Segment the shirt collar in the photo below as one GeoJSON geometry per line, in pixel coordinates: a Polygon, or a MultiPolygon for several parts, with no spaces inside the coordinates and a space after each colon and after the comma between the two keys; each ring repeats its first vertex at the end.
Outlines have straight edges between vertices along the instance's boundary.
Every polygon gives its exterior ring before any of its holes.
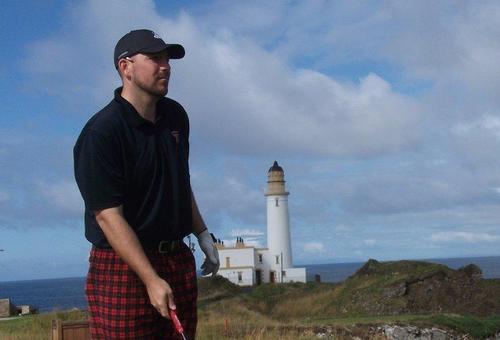
{"type": "Polygon", "coordinates": [[[142,117],[137,111],[131,103],[121,96],[121,94],[123,87],[120,87],[114,90],[114,100],[123,106],[125,110],[122,111],[124,116],[128,123],[137,128],[144,126],[144,127],[148,127],[153,128],[151,127],[159,126],[164,119],[164,113],[162,110],[158,110],[158,104],[162,99],[158,100],[156,113],[157,115],[156,123],[152,123],[152,122],[142,117]]]}

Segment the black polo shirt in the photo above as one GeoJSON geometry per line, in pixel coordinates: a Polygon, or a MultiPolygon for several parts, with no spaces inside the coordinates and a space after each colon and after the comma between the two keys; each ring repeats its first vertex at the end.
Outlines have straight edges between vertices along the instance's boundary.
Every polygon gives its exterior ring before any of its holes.
{"type": "Polygon", "coordinates": [[[74,170],[77,183],[85,203],[85,235],[90,242],[101,249],[111,247],[95,219],[94,211],[122,205],[125,218],[137,235],[142,245],[147,248],[156,246],[160,240],[173,240],[180,239],[192,232],[191,192],[188,161],[189,151],[189,122],[186,112],[180,104],[169,98],[161,98],[157,104],[157,118],[155,124],[141,117],[130,103],[120,96],[122,88],[118,88],[112,101],[88,121],[81,133],[74,148],[74,170]]]}

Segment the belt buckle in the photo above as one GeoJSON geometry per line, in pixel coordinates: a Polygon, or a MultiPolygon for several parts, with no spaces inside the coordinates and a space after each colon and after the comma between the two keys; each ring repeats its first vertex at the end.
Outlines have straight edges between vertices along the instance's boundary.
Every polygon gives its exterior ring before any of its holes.
{"type": "Polygon", "coordinates": [[[175,241],[160,241],[158,249],[159,254],[160,253],[170,253],[174,251],[177,247],[177,242],[175,241]]]}

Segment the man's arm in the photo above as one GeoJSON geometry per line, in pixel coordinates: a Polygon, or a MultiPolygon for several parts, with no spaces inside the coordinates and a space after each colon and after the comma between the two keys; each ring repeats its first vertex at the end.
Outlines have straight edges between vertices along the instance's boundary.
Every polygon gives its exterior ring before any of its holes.
{"type": "Polygon", "coordinates": [[[135,233],[125,219],[123,215],[122,206],[102,210],[95,211],[96,220],[103,231],[108,241],[112,247],[124,262],[128,264],[131,268],[139,277],[146,286],[149,298],[151,303],[163,317],[170,318],[168,309],[176,309],[172,290],[169,284],[164,280],[158,276],[146,255],[135,233]]]}
{"type": "Polygon", "coordinates": [[[192,208],[193,228],[193,234],[198,235],[205,230],[209,230],[208,229],[202,217],[200,212],[196,201],[193,192],[191,192],[192,202],[192,208]]]}
{"type": "Polygon", "coordinates": [[[211,273],[213,277],[217,272],[219,268],[219,258],[218,251],[205,223],[198,208],[193,192],[191,192],[192,200],[192,209],[193,227],[193,231],[197,238],[200,246],[206,257],[204,262],[201,267],[203,275],[207,275],[211,273]]]}

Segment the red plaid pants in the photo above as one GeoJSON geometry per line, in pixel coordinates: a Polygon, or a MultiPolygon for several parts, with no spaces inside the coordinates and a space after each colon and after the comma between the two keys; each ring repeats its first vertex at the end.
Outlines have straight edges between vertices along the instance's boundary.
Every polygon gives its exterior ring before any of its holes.
{"type": "MultiPolygon", "coordinates": [[[[174,329],[171,321],[161,316],[151,304],[144,284],[130,268],[112,249],[99,249],[94,247],[91,251],[89,260],[90,264],[85,290],[89,307],[90,316],[89,325],[92,339],[181,339],[174,329]]],[[[197,320],[197,286],[194,257],[188,247],[183,243],[181,249],[167,254],[146,250],[146,254],[158,275],[167,281],[172,288],[177,309],[177,314],[182,324],[187,338],[191,340],[195,339],[197,320]]]]}

